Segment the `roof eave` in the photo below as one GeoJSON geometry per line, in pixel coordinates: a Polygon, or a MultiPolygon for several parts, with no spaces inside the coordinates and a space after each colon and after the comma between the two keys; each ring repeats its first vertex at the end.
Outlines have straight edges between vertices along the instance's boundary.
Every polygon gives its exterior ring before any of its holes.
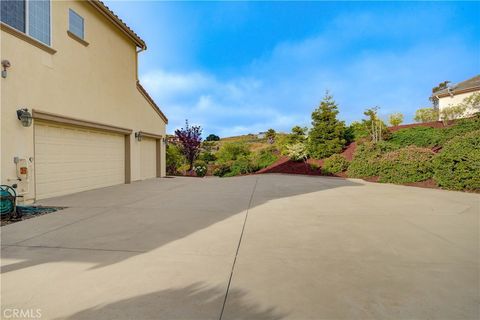
{"type": "Polygon", "coordinates": [[[118,28],[126,34],[137,46],[143,50],[147,49],[146,43],[131,29],[100,0],[88,0],[89,3],[108,19],[118,28]]]}
{"type": "Polygon", "coordinates": [[[441,98],[446,97],[451,95],[455,95],[467,93],[471,92],[480,91],[480,86],[473,86],[475,87],[466,88],[458,90],[453,90],[449,92],[440,92],[432,94],[432,96],[430,97],[437,98],[441,98]]]}

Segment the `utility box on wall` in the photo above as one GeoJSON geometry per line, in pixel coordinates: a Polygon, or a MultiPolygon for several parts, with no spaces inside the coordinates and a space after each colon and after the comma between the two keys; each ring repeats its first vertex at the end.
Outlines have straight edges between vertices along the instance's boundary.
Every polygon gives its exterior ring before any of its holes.
{"type": "Polygon", "coordinates": [[[15,157],[14,161],[16,165],[16,171],[18,182],[17,193],[19,194],[23,194],[28,193],[29,187],[28,189],[29,183],[29,175],[30,171],[29,160],[25,158],[15,157]]]}

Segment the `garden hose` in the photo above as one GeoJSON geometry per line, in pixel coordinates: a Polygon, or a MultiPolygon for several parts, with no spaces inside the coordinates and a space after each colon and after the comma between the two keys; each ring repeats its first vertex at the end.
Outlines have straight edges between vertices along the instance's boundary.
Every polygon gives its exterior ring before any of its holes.
{"type": "Polygon", "coordinates": [[[0,185],[0,213],[3,217],[3,215],[7,215],[12,213],[15,211],[16,193],[15,189],[7,185],[0,185]]]}

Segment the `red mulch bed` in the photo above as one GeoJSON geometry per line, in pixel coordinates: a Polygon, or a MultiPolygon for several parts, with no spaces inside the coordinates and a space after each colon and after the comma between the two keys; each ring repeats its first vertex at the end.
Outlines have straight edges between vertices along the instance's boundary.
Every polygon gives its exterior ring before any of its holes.
{"type": "MultiPolygon", "coordinates": [[[[323,159],[308,159],[306,163],[302,161],[298,162],[290,160],[286,157],[282,157],[274,163],[267,167],[258,171],[257,174],[268,173],[281,173],[292,174],[315,175],[321,175],[325,176],[326,174],[322,173],[321,169],[320,169],[323,165],[323,159]],[[312,168],[309,164],[315,164],[318,168],[316,169],[312,168]]],[[[357,145],[354,141],[341,153],[348,161],[352,160],[357,145]]],[[[342,177],[346,177],[346,173],[341,173],[332,176],[342,177]]]]}
{"type": "Polygon", "coordinates": [[[306,163],[302,161],[299,162],[293,161],[286,157],[282,157],[271,165],[265,168],[258,171],[257,174],[270,173],[280,173],[293,174],[316,175],[322,175],[320,167],[316,168],[317,169],[313,168],[308,164],[312,163],[319,165],[320,160],[310,160],[306,163]]]}

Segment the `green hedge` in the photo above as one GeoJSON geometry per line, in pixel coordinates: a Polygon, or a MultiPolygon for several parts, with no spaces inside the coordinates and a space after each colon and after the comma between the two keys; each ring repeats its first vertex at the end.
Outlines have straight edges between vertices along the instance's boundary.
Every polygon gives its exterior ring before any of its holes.
{"type": "Polygon", "coordinates": [[[323,171],[328,174],[336,174],[344,171],[349,167],[349,163],[344,156],[343,156],[339,154],[335,154],[324,160],[324,162],[322,168],[323,171]]]}
{"type": "Polygon", "coordinates": [[[469,190],[480,191],[480,130],[469,133],[463,136],[459,136],[446,143],[443,149],[434,159],[434,178],[440,186],[448,189],[459,190],[469,190]]]}
{"type": "Polygon", "coordinates": [[[443,129],[437,129],[429,127],[414,127],[400,130],[392,133],[391,137],[388,142],[400,148],[405,147],[410,145],[414,145],[418,147],[433,147],[439,145],[442,138],[441,134],[443,129]]]}
{"type": "Polygon", "coordinates": [[[433,174],[433,165],[432,160],[435,154],[430,149],[411,146],[408,147],[386,153],[379,159],[378,164],[379,165],[378,172],[379,180],[380,182],[401,183],[407,183],[423,181],[432,178],[433,174]]]}
{"type": "Polygon", "coordinates": [[[351,161],[346,174],[350,177],[359,178],[373,177],[378,176],[379,172],[379,162],[381,158],[383,153],[396,149],[391,145],[387,143],[380,143],[374,144],[368,142],[357,146],[353,160],[351,161]]]}

